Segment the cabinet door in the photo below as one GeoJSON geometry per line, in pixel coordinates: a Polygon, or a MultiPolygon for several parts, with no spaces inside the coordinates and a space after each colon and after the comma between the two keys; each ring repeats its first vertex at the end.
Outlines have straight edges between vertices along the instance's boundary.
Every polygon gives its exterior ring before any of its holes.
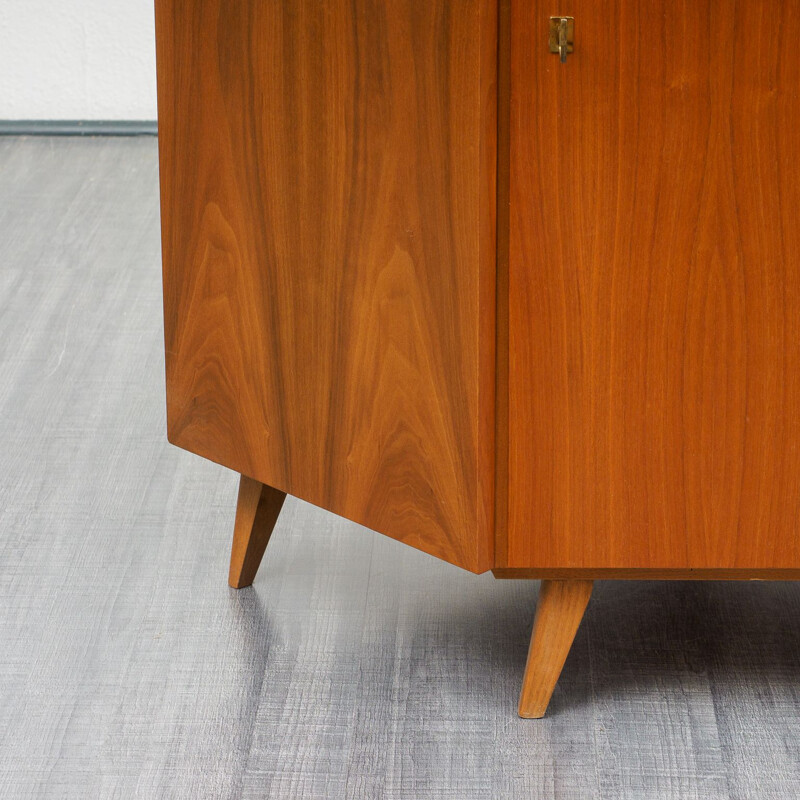
{"type": "Polygon", "coordinates": [[[474,571],[488,569],[493,542],[493,481],[496,8],[494,0],[156,0],[163,233],[168,432],[174,444],[474,571]]]}
{"type": "Polygon", "coordinates": [[[791,0],[511,0],[509,356],[509,530],[504,557],[511,567],[800,567],[800,53],[800,1],[791,0]],[[575,46],[565,63],[548,51],[548,19],[551,13],[575,17],[575,46]]]}

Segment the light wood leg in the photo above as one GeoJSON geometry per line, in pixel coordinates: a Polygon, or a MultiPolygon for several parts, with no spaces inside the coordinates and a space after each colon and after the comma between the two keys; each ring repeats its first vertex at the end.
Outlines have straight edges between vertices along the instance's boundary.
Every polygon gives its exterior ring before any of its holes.
{"type": "Polygon", "coordinates": [[[542,580],[519,704],[519,715],[524,718],[539,718],[543,717],[591,595],[593,582],[589,580],[542,580]]]}
{"type": "Polygon", "coordinates": [[[252,584],[286,496],[285,493],[242,475],[240,480],[232,546],[229,576],[229,586],[238,589],[243,588],[252,584]]]}

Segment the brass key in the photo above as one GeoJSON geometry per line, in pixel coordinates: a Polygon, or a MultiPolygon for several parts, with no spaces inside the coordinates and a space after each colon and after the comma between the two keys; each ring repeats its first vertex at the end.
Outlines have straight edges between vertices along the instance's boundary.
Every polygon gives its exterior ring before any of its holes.
{"type": "Polygon", "coordinates": [[[568,53],[572,53],[574,49],[574,17],[551,17],[549,29],[549,46],[550,52],[558,54],[562,63],[566,62],[568,53]]]}

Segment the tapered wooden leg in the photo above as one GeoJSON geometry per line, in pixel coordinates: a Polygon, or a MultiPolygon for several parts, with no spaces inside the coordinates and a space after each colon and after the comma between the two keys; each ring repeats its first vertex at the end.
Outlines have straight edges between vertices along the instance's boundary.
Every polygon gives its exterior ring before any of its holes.
{"type": "Polygon", "coordinates": [[[519,715],[524,718],[539,718],[543,717],[591,595],[593,582],[588,580],[543,580],[541,584],[526,667],[519,704],[519,715]]]}
{"type": "Polygon", "coordinates": [[[286,496],[285,493],[242,475],[240,480],[232,546],[229,576],[229,586],[238,589],[252,584],[286,496]]]}

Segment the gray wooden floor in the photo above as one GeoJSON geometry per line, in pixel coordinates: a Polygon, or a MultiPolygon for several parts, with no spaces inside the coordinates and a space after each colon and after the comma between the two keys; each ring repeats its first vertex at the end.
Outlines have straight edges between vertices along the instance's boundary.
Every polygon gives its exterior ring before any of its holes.
{"type": "Polygon", "coordinates": [[[288,501],[254,587],[237,593],[225,585],[237,476],[168,445],[165,438],[156,156],[154,139],[5,139],[0,139],[0,796],[70,798],[508,798],[798,798],[800,786],[800,588],[791,584],[600,583],[545,721],[521,721],[514,711],[538,589],[536,582],[502,582],[470,575],[300,502],[288,501]]]}

